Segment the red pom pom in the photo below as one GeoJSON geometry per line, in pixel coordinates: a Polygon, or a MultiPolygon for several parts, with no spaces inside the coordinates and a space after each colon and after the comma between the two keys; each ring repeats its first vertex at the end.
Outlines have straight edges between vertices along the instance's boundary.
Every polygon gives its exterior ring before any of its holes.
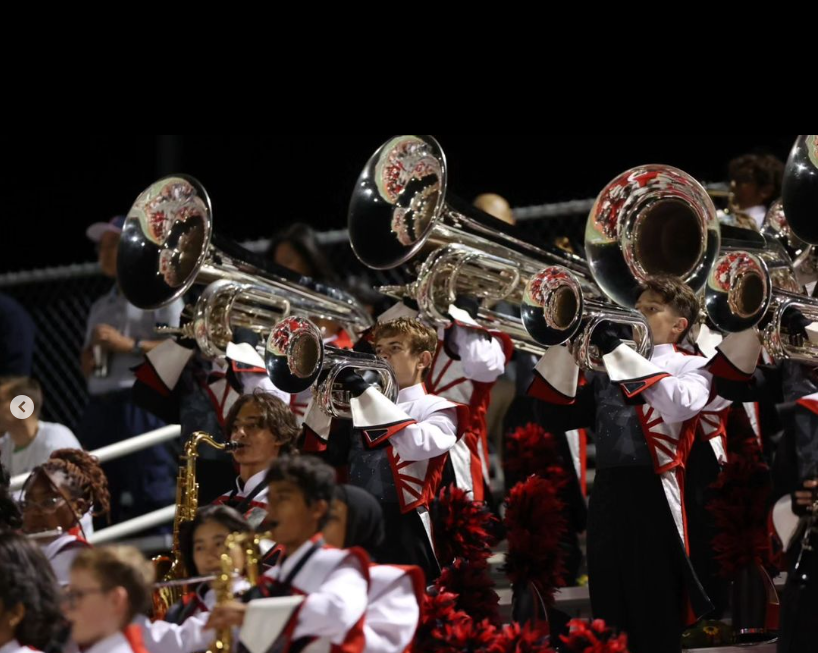
{"type": "Polygon", "coordinates": [[[561,466],[563,462],[560,455],[557,440],[539,424],[529,423],[507,434],[505,444],[504,471],[512,484],[522,481],[534,474],[545,477],[547,469],[552,468],[550,472],[557,470],[559,474],[564,474],[561,466]]]}
{"type": "Polygon", "coordinates": [[[475,621],[485,621],[499,626],[500,620],[498,607],[500,598],[494,589],[494,583],[490,576],[487,563],[471,564],[464,560],[458,559],[451,565],[443,569],[440,576],[435,582],[436,590],[459,595],[455,608],[466,613],[475,621]]]}
{"type": "Polygon", "coordinates": [[[466,492],[451,485],[442,490],[436,506],[435,535],[438,560],[444,565],[441,575],[435,583],[436,591],[457,595],[456,609],[466,613],[474,621],[486,621],[494,625],[500,622],[498,609],[499,599],[489,572],[488,560],[497,541],[495,534],[499,524],[484,503],[472,501],[466,492]]]}
{"type": "Polygon", "coordinates": [[[566,649],[571,653],[628,653],[627,644],[627,636],[623,633],[615,635],[612,629],[608,628],[603,620],[597,619],[589,625],[587,621],[579,619],[572,619],[568,624],[569,632],[568,636],[561,636],[562,641],[566,644],[566,649]]]}
{"type": "Polygon", "coordinates": [[[527,624],[521,627],[517,622],[503,626],[502,630],[498,632],[494,642],[487,653],[556,653],[550,645],[548,636],[527,624]]]}
{"type": "Polygon", "coordinates": [[[435,539],[438,559],[442,565],[447,565],[457,558],[462,558],[474,564],[482,560],[487,560],[492,554],[492,547],[496,545],[497,520],[484,503],[472,501],[467,492],[451,485],[442,490],[435,507],[435,539]]]}
{"type": "Polygon", "coordinates": [[[567,528],[563,510],[563,504],[558,497],[559,485],[549,480],[533,476],[513,487],[507,499],[505,521],[508,545],[504,570],[513,584],[532,582],[536,586],[547,605],[553,605],[555,589],[561,585],[565,573],[562,550],[559,544],[567,528]]]}
{"type": "Polygon", "coordinates": [[[728,419],[728,441],[730,449],[729,460],[712,486],[716,497],[707,505],[707,509],[713,516],[718,533],[712,542],[716,560],[720,566],[720,575],[727,579],[734,579],[743,567],[760,564],[774,574],[777,561],[773,551],[773,542],[769,527],[767,509],[771,488],[769,469],[763,461],[756,438],[743,409],[731,410],[728,419]]]}

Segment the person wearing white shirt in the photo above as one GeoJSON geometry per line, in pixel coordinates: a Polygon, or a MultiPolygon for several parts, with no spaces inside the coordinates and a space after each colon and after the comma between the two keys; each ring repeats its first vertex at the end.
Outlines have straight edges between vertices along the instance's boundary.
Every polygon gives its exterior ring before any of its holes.
{"type": "Polygon", "coordinates": [[[238,468],[238,475],[235,488],[216,499],[214,503],[229,505],[243,514],[253,528],[259,527],[266,517],[267,507],[267,485],[263,480],[270,463],[281,455],[293,452],[300,431],[289,405],[273,394],[257,390],[253,393],[242,395],[232,406],[225,422],[225,429],[231,442],[235,442],[239,447],[231,453],[238,468]]]}
{"type": "MultiPolygon", "coordinates": [[[[438,345],[437,331],[415,319],[402,317],[376,325],[371,335],[375,352],[391,366],[400,389],[396,401],[391,401],[350,368],[343,370],[336,378],[351,395],[352,432],[348,454],[349,482],[368,491],[381,502],[386,529],[386,540],[380,558],[385,563],[415,565],[422,568],[429,583],[439,575],[440,566],[435,555],[429,507],[439,489],[448,457],[469,424],[469,407],[426,392],[424,382],[438,345]]],[[[305,420],[307,435],[320,440],[328,437],[330,422],[312,403],[305,420]]]]}
{"type": "Polygon", "coordinates": [[[699,303],[692,291],[678,278],[667,276],[649,278],[635,306],[647,319],[655,345],[649,361],[622,343],[613,327],[596,328],[591,341],[601,350],[606,373],[586,373],[587,383],[577,390],[578,369],[564,347],[552,347],[537,365],[530,393],[546,402],[538,405],[538,416],[544,428],[555,431],[594,425],[597,451],[597,472],[588,513],[588,564],[593,615],[628,633],[629,646],[634,653],[675,653],[681,651],[681,632],[692,617],[701,615],[713,608],[689,562],[683,495],[686,458],[694,438],[700,412],[711,402],[712,375],[703,367],[704,359],[679,352],[675,344],[681,341],[698,315],[699,303]]]}
{"type": "Polygon", "coordinates": [[[52,453],[46,462],[34,468],[22,488],[23,498],[20,503],[23,519],[23,531],[36,539],[49,561],[60,584],[67,584],[69,568],[76,556],[84,549],[90,546],[86,540],[82,518],[92,513],[102,515],[107,513],[109,506],[109,496],[106,479],[95,457],[80,449],[61,449],[52,453]]]}
{"type": "Polygon", "coordinates": [[[43,403],[43,394],[39,383],[34,379],[26,377],[0,377],[0,461],[12,477],[31,471],[36,466],[45,462],[53,451],[64,448],[82,448],[79,442],[70,429],[60,424],[47,422],[40,419],[43,403]],[[21,420],[11,413],[11,401],[22,395],[29,398],[32,403],[29,415],[21,420]]]}
{"type": "Polygon", "coordinates": [[[137,615],[146,614],[150,608],[154,575],[153,567],[136,548],[128,546],[107,546],[82,551],[73,562],[70,573],[70,587],[64,594],[64,613],[71,625],[71,637],[85,653],[147,653],[140,626],[132,623],[137,615]]]}
{"type": "Polygon", "coordinates": [[[284,552],[275,567],[267,571],[250,603],[231,602],[214,606],[207,625],[214,630],[241,625],[241,641],[254,653],[268,650],[275,642],[288,652],[292,645],[319,640],[326,643],[331,651],[362,653],[364,619],[369,586],[368,557],[361,549],[342,550],[325,546],[321,532],[328,518],[335,485],[335,471],[329,466],[310,455],[281,457],[273,462],[267,476],[269,487],[269,520],[272,535],[284,552]],[[267,598],[304,596],[300,605],[263,601],[267,598]],[[285,609],[285,619],[272,618],[285,609]]]}

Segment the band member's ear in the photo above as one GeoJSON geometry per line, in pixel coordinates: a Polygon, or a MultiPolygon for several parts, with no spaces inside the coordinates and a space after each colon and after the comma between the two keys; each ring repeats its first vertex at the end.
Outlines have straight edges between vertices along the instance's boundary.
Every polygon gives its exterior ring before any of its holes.
{"type": "Polygon", "coordinates": [[[323,499],[314,501],[309,507],[310,513],[312,518],[319,522],[325,517],[329,517],[330,513],[330,505],[328,501],[323,499]]]}
{"type": "Polygon", "coordinates": [[[676,321],[673,328],[676,334],[680,334],[684,332],[687,328],[689,323],[688,319],[683,317],[679,317],[676,321]]]}
{"type": "Polygon", "coordinates": [[[129,607],[129,597],[128,592],[123,586],[116,586],[108,594],[108,599],[117,612],[127,614],[129,607]]]}
{"type": "Polygon", "coordinates": [[[83,498],[78,498],[72,502],[71,506],[74,513],[77,519],[79,520],[87,513],[90,508],[89,502],[83,498]]]}
{"type": "Polygon", "coordinates": [[[12,632],[14,632],[19,624],[24,620],[26,610],[25,606],[21,601],[6,610],[7,620],[12,632]]]}
{"type": "Polygon", "coordinates": [[[432,360],[432,354],[428,351],[423,351],[420,355],[418,362],[418,369],[427,369],[431,366],[432,360]]]}

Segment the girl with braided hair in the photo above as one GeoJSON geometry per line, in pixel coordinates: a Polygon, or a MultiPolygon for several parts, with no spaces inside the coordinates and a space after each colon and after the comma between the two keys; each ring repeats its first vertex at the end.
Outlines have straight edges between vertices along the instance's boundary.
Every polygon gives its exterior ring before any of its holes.
{"type": "Polygon", "coordinates": [[[93,510],[94,515],[109,514],[110,500],[107,480],[96,458],[80,449],[60,449],[53,452],[47,461],[33,469],[23,488],[23,499],[20,503],[23,515],[23,529],[25,533],[36,537],[51,565],[59,583],[64,585],[68,583],[71,563],[81,550],[90,546],[86,541],[81,519],[93,510]]]}

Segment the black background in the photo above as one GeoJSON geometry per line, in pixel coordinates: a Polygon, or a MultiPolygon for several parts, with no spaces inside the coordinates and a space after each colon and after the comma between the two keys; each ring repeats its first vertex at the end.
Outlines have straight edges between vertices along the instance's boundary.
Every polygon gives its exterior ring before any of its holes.
{"type": "MultiPolygon", "coordinates": [[[[177,171],[197,176],[212,197],[215,231],[233,239],[268,237],[293,221],[305,221],[320,230],[346,227],[346,211],[351,189],[366,160],[391,134],[369,135],[62,135],[53,136],[16,134],[2,136],[0,272],[35,268],[94,260],[93,246],[83,235],[88,224],[127,212],[138,193],[159,177],[177,171]]],[[[497,192],[507,197],[513,206],[592,197],[614,176],[635,164],[662,163],[677,166],[704,182],[725,181],[729,159],[745,152],[770,152],[785,160],[796,135],[435,135],[447,155],[451,189],[468,200],[480,192],[497,192]]]]}

